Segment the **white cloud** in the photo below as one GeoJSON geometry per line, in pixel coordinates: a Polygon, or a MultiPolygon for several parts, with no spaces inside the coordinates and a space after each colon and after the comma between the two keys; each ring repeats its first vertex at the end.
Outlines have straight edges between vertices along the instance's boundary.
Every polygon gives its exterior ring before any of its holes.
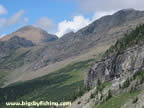
{"type": "Polygon", "coordinates": [[[0,15],[5,14],[9,13],[8,12],[6,8],[2,5],[0,5],[0,15]]]}
{"type": "Polygon", "coordinates": [[[46,17],[41,17],[36,23],[35,25],[49,32],[51,32],[55,30],[56,26],[56,25],[53,20],[46,17]]]}
{"type": "MultiPolygon", "coordinates": [[[[22,22],[24,20],[23,16],[24,18],[24,12],[25,14],[24,10],[21,10],[19,11],[9,18],[8,19],[4,18],[0,18],[0,29],[3,29],[18,23],[22,22]]],[[[25,23],[25,22],[24,21],[24,23],[25,23]]]]}
{"type": "Polygon", "coordinates": [[[55,34],[60,37],[64,35],[64,34],[69,32],[72,31],[76,32],[78,30],[82,28],[91,23],[91,21],[89,19],[85,18],[82,16],[75,16],[72,21],[69,21],[65,20],[59,23],[58,26],[58,32],[55,34]]]}
{"type": "Polygon", "coordinates": [[[91,23],[96,20],[102,17],[103,16],[107,15],[111,15],[116,11],[102,11],[98,12],[95,12],[92,18],[91,19],[87,18],[86,18],[83,16],[77,16],[73,17],[73,20],[69,21],[65,20],[59,23],[58,26],[58,30],[56,34],[58,37],[61,37],[65,34],[72,31],[75,32],[91,23]]]}

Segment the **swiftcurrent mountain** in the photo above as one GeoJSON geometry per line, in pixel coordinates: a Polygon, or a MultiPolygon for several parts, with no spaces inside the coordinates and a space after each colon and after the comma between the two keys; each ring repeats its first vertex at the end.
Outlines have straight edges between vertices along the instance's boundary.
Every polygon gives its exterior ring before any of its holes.
{"type": "MultiPolygon", "coordinates": [[[[61,38],[58,39],[55,35],[51,35],[46,32],[45,31],[35,27],[31,26],[26,26],[1,39],[1,42],[4,42],[10,39],[14,36],[17,36],[21,38],[21,37],[27,40],[32,41],[33,44],[36,44],[33,47],[25,48],[22,46],[18,48],[14,49],[10,49],[13,51],[7,52],[7,54],[3,54],[3,52],[0,52],[2,56],[0,58],[0,69],[4,70],[7,73],[11,72],[12,76],[16,76],[12,74],[13,73],[17,72],[16,73],[19,77],[16,78],[22,77],[21,75],[22,73],[24,77],[28,73],[35,71],[37,71],[37,75],[35,77],[43,75],[41,71],[41,69],[46,68],[50,65],[66,60],[72,58],[83,55],[87,55],[86,59],[87,58],[94,56],[96,52],[103,50],[114,44],[117,39],[119,39],[124,36],[124,34],[130,31],[140,24],[144,24],[144,11],[142,11],[131,9],[125,9],[117,12],[112,15],[105,16],[97,20],[75,33],[71,32],[66,34],[61,38]],[[94,49],[99,49],[95,52],[94,49]],[[86,54],[91,51],[91,54],[86,54]],[[4,67],[8,69],[5,70],[4,67]],[[40,42],[39,44],[36,42],[40,42]]],[[[44,72],[45,75],[49,72],[44,72]]],[[[10,79],[14,79],[11,77],[10,75],[10,79]]],[[[67,65],[67,62],[63,62],[66,63],[67,65]]],[[[52,69],[47,69],[50,70],[52,69]]]]}
{"type": "MultiPolygon", "coordinates": [[[[116,91],[116,96],[120,95],[123,101],[123,97],[127,100],[129,96],[135,98],[135,100],[132,100],[134,104],[138,101],[136,97],[139,93],[130,83],[131,82],[140,84],[136,78],[140,76],[143,80],[143,62],[140,60],[143,60],[143,49],[139,48],[143,45],[143,28],[142,24],[144,24],[144,11],[141,11],[133,9],[123,9],[111,15],[104,16],[85,27],[76,32],[71,32],[66,34],[60,38],[57,38],[57,36],[49,34],[43,30],[32,26],[26,26],[6,36],[0,40],[0,84],[1,88],[0,91],[0,95],[2,102],[2,108],[5,108],[4,102],[8,101],[23,100],[34,100],[39,101],[42,99],[46,100],[61,101],[67,101],[65,100],[73,101],[72,108],[91,108],[95,105],[96,108],[107,108],[105,106],[109,105],[109,103],[104,104],[104,102],[110,102],[115,100],[112,95],[116,91]],[[129,92],[129,91],[134,89],[134,96],[130,94],[126,94],[125,90],[129,92]],[[116,82],[115,79],[120,80],[119,78],[122,78],[122,82],[117,84],[112,82],[116,82]],[[137,66],[138,68],[138,75],[134,72],[137,72],[137,66]],[[118,93],[122,91],[122,96],[118,93]],[[133,75],[132,73],[126,71],[132,71],[133,75]],[[119,89],[119,88],[123,88],[124,90],[119,89]],[[134,74],[134,78],[132,77],[134,74]],[[118,89],[116,89],[118,85],[118,89]],[[81,96],[81,98],[77,97],[81,96]]],[[[120,106],[124,103],[118,100],[121,103],[117,104],[120,106]]]]}

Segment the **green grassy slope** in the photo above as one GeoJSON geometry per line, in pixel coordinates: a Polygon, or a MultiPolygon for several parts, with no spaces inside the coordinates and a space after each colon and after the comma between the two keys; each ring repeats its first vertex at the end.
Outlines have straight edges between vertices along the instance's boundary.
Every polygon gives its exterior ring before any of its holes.
{"type": "Polygon", "coordinates": [[[134,99],[139,93],[140,95],[140,91],[136,91],[132,93],[129,93],[131,92],[121,94],[118,96],[114,96],[107,101],[102,104],[100,104],[92,108],[121,108],[121,106],[125,104],[129,99],[134,99]]]}
{"type": "Polygon", "coordinates": [[[32,80],[21,83],[16,83],[12,85],[2,89],[0,89],[0,101],[4,103],[7,101],[16,101],[25,100],[30,101],[34,100],[39,101],[43,100],[56,101],[65,101],[63,100],[69,101],[73,100],[74,97],[73,97],[75,93],[79,92],[80,88],[83,88],[84,73],[95,61],[96,60],[92,59],[90,60],[73,63],[57,71],[42,77],[32,80]]]}

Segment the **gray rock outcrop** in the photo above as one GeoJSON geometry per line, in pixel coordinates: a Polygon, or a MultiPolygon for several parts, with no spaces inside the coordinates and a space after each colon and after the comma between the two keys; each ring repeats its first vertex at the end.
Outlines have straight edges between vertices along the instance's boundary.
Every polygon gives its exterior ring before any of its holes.
{"type": "Polygon", "coordinates": [[[131,76],[132,75],[136,72],[144,69],[144,45],[142,46],[137,46],[130,48],[123,52],[118,52],[112,56],[111,57],[107,57],[102,60],[97,62],[88,72],[85,81],[85,86],[88,87],[93,87],[97,85],[97,81],[100,80],[103,82],[104,81],[112,80],[116,78],[125,77],[131,76]]]}

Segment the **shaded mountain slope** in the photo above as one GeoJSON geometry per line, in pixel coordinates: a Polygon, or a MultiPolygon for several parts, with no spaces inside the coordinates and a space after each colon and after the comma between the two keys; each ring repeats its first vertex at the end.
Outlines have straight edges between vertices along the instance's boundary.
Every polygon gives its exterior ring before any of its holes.
{"type": "Polygon", "coordinates": [[[27,40],[26,40],[23,38],[21,38],[17,36],[14,36],[7,41],[0,41],[0,58],[3,57],[8,56],[12,53],[11,52],[21,47],[25,48],[32,47],[35,45],[31,42],[33,41],[27,40]]]}

